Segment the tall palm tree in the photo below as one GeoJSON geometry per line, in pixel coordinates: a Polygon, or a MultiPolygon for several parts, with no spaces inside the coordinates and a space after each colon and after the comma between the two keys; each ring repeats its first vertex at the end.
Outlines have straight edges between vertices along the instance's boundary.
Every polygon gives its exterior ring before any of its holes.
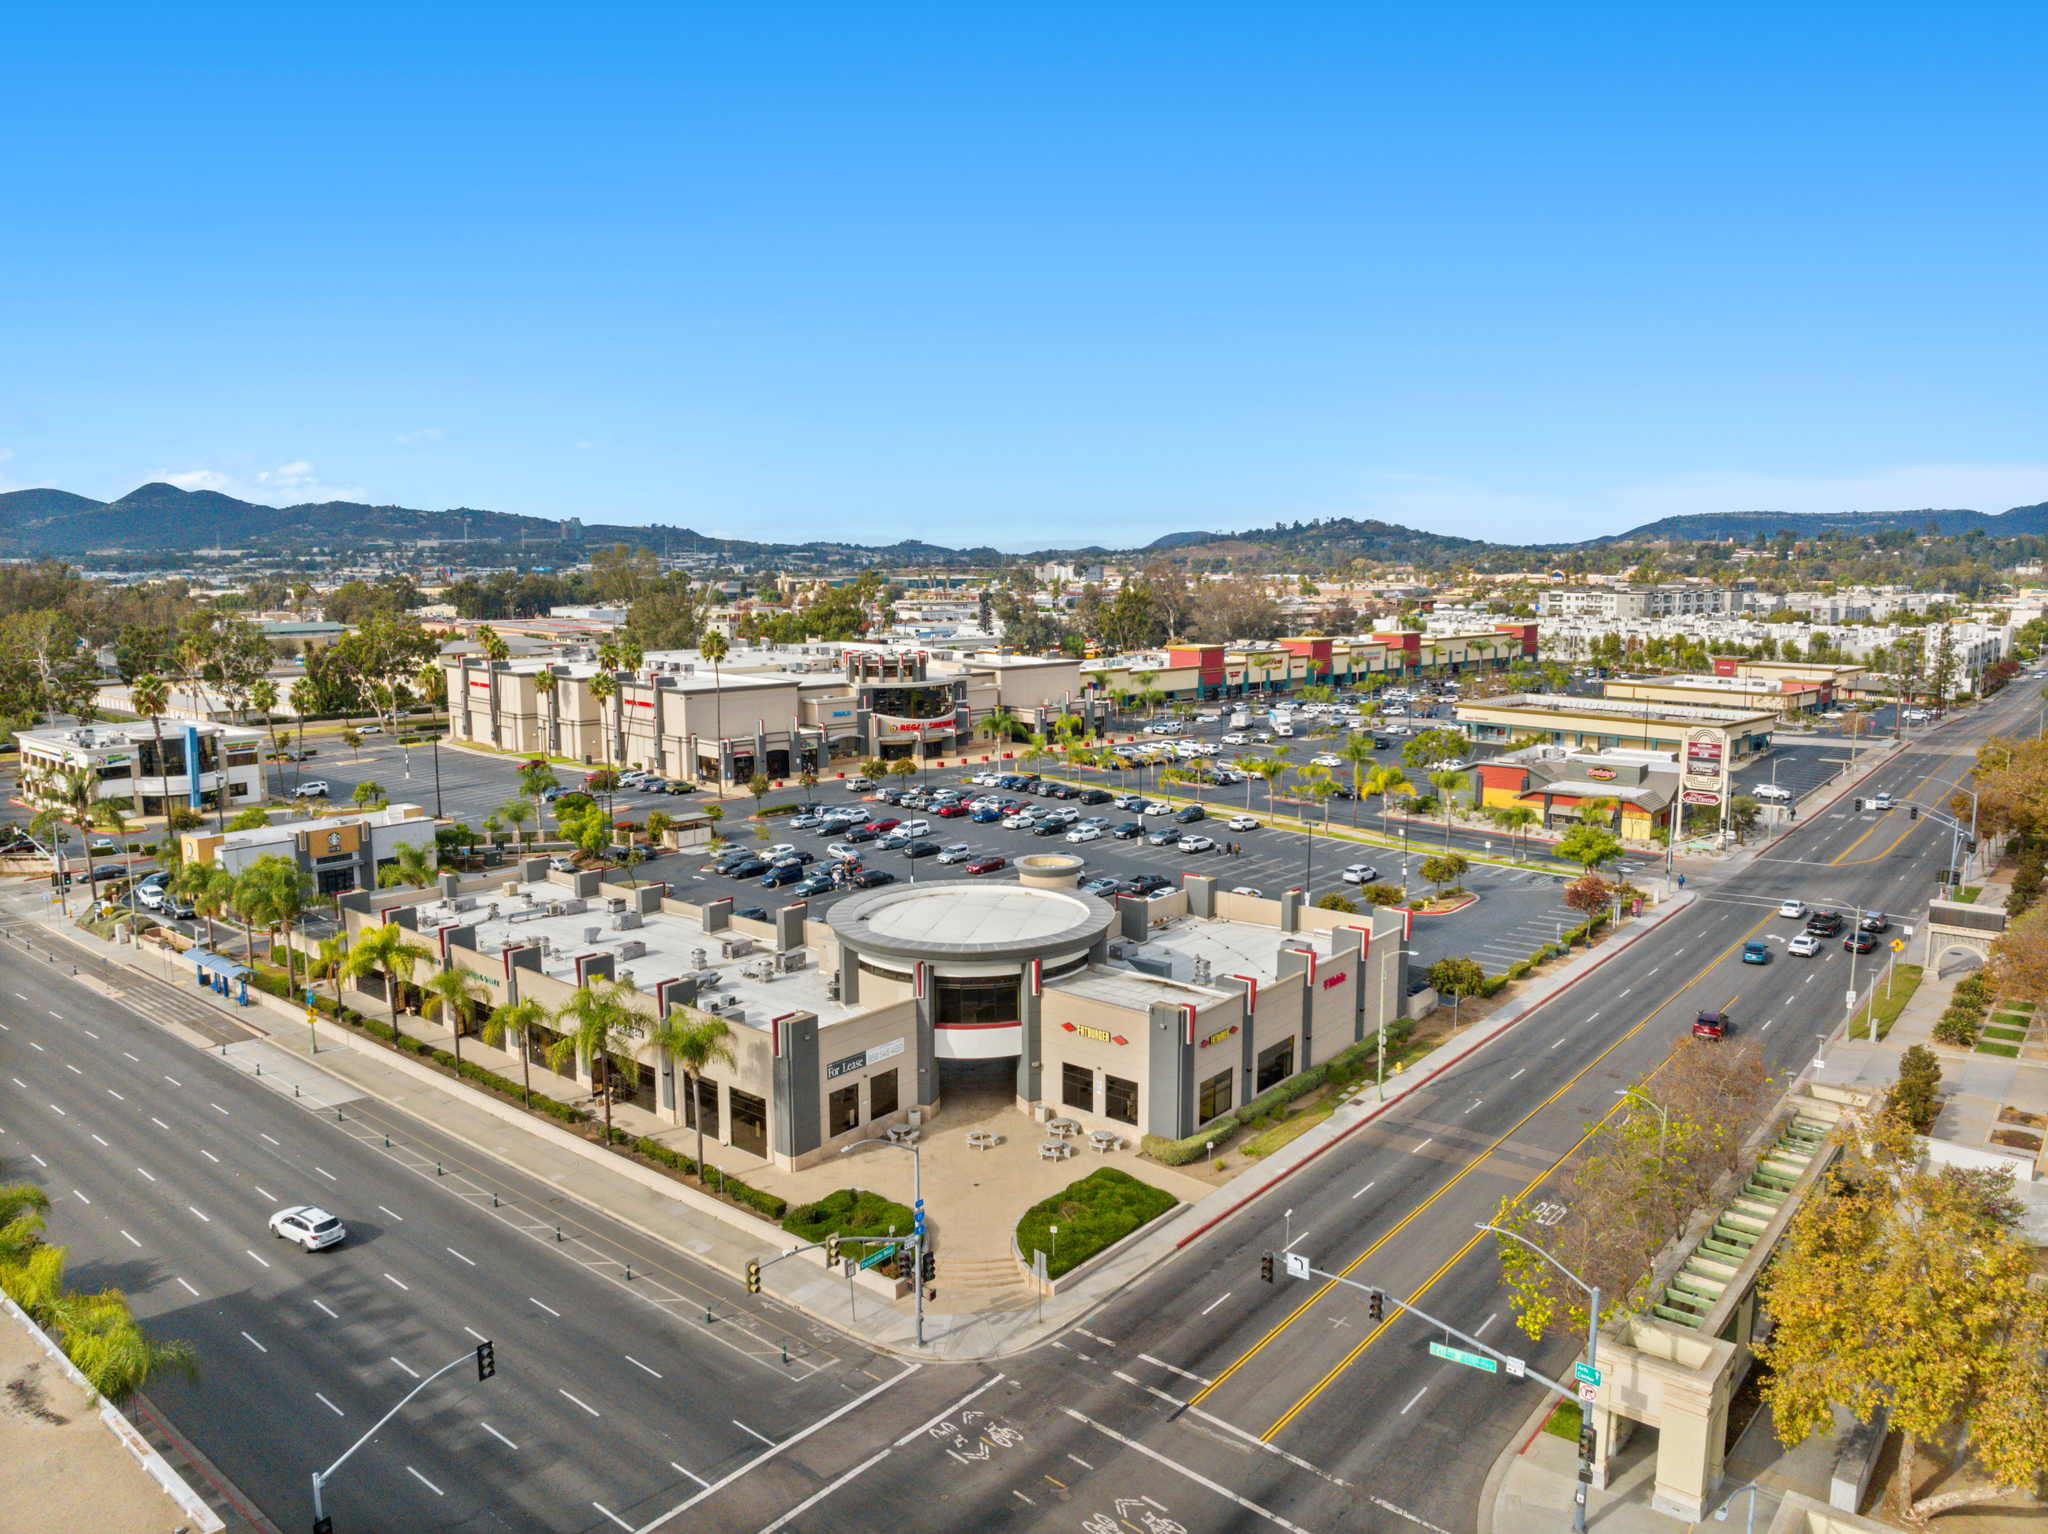
{"type": "Polygon", "coordinates": [[[89,885],[96,889],[91,838],[99,801],[100,779],[96,767],[86,767],[61,770],[51,788],[66,816],[78,829],[85,845],[89,885]]]}
{"type": "Polygon", "coordinates": [[[405,929],[394,923],[386,923],[358,935],[341,962],[340,973],[343,978],[356,981],[373,972],[380,971],[386,976],[393,1050],[399,1049],[398,1001],[400,985],[416,964],[433,962],[435,955],[425,944],[407,938],[405,929]]]}
{"type": "MultiPolygon", "coordinates": [[[[248,693],[248,705],[265,715],[265,724],[271,739],[273,757],[280,754],[274,715],[279,696],[277,687],[268,677],[259,678],[250,685],[248,693]]],[[[278,768],[278,783],[281,792],[283,785],[281,762],[278,768]]]]}
{"type": "Polygon", "coordinates": [[[1525,850],[1525,830],[1540,818],[1539,812],[1532,807],[1524,804],[1513,804],[1500,807],[1493,812],[1496,823],[1505,831],[1517,837],[1517,857],[1525,850]]]}
{"type": "Polygon", "coordinates": [[[1367,796],[1377,796],[1381,800],[1383,837],[1389,835],[1387,824],[1390,798],[1405,788],[1412,791],[1404,772],[1398,765],[1386,764],[1375,767],[1367,774],[1361,791],[1367,796]]]}
{"type": "Polygon", "coordinates": [[[697,1161],[701,1183],[705,1181],[703,1147],[703,1115],[694,1107],[698,1080],[713,1063],[731,1070],[738,1068],[732,1042],[733,1032],[726,1020],[685,1005],[672,1006],[666,1018],[655,1025],[649,1037],[650,1044],[666,1053],[673,1069],[683,1073],[697,1128],[697,1161]]]}
{"type": "Polygon", "coordinates": [[[984,716],[983,724],[992,739],[998,739],[1004,743],[1013,742],[1015,729],[1021,722],[1018,715],[1007,705],[999,705],[984,716]]]}
{"type": "Polygon", "coordinates": [[[196,862],[183,863],[168,881],[172,893],[187,900],[198,914],[206,921],[208,947],[214,946],[213,918],[227,905],[232,881],[226,870],[210,863],[196,862]]]}
{"type": "Polygon", "coordinates": [[[613,675],[608,671],[601,671],[591,677],[586,686],[588,694],[598,704],[601,741],[605,769],[608,773],[612,767],[612,735],[605,725],[604,717],[606,701],[618,695],[618,685],[613,675]]]}
{"type": "Polygon", "coordinates": [[[338,932],[335,936],[319,941],[315,952],[308,960],[308,980],[319,978],[330,980],[334,994],[337,1016],[342,1008],[341,988],[342,976],[341,967],[350,947],[345,932],[338,932]]]}
{"type": "Polygon", "coordinates": [[[495,1008],[483,1024],[481,1032],[485,1042],[492,1047],[501,1048],[508,1033],[516,1033],[523,1072],[525,1106],[531,1107],[530,1065],[531,1061],[531,1030],[547,1022],[550,1015],[547,1008],[539,1001],[531,999],[495,1008]]]}
{"type": "Polygon", "coordinates": [[[299,753],[302,760],[304,755],[304,735],[307,716],[319,706],[319,690],[310,677],[301,677],[293,682],[288,695],[290,705],[296,717],[297,723],[299,753]]]}
{"type": "Polygon", "coordinates": [[[1351,784],[1353,792],[1352,826],[1356,828],[1360,802],[1364,794],[1363,777],[1377,766],[1370,740],[1360,734],[1350,734],[1336,753],[1351,767],[1351,784]]]}
{"type": "Polygon", "coordinates": [[[561,678],[550,668],[544,667],[533,679],[536,692],[545,703],[547,717],[546,734],[542,744],[543,756],[560,754],[558,723],[556,710],[558,685],[561,678]]]}
{"type": "Polygon", "coordinates": [[[714,759],[719,763],[717,781],[723,793],[723,751],[721,665],[729,653],[729,644],[724,635],[714,632],[707,632],[699,638],[698,649],[701,656],[712,665],[714,673],[714,759]]]}
{"type": "Polygon", "coordinates": [[[1453,812],[1455,808],[1455,795],[1457,790],[1469,786],[1466,772],[1456,769],[1440,768],[1427,773],[1428,781],[1440,790],[1443,802],[1446,833],[1444,847],[1449,848],[1453,812]]]}
{"type": "MultiPolygon", "coordinates": [[[[1268,816],[1275,815],[1274,788],[1277,781],[1288,769],[1289,765],[1279,754],[1257,757],[1240,761],[1240,766],[1250,775],[1255,775],[1264,781],[1268,790],[1268,816]]],[[[1247,808],[1250,803],[1249,778],[1247,784],[1247,808]]]]}
{"type": "Polygon", "coordinates": [[[454,1054],[458,1069],[460,1065],[460,1040],[468,1024],[472,1001],[489,1000],[489,992],[482,982],[464,968],[454,966],[437,973],[423,984],[422,1015],[437,1013],[451,1024],[454,1043],[454,1054]]]}
{"type": "Polygon", "coordinates": [[[161,716],[167,710],[171,685],[161,676],[151,671],[139,677],[130,686],[130,697],[138,713],[149,717],[155,737],[157,770],[162,783],[159,807],[167,816],[170,804],[168,785],[169,774],[165,771],[161,716]]]}
{"type": "Polygon", "coordinates": [[[586,1063],[593,1088],[599,1091],[605,1102],[606,1144],[612,1143],[610,1072],[615,1061],[631,1083],[638,1084],[639,1066],[634,1050],[645,1031],[643,1018],[630,1007],[625,998],[638,993],[633,980],[623,977],[614,980],[594,979],[579,987],[565,1004],[554,1012],[553,1020],[562,1035],[548,1051],[548,1066],[559,1074],[573,1076],[573,1070],[563,1069],[579,1060],[586,1063]],[[601,1081],[598,1061],[605,1062],[601,1081]]]}
{"type": "Polygon", "coordinates": [[[525,823],[535,818],[536,812],[534,804],[528,799],[516,797],[507,801],[495,812],[500,821],[510,827],[515,839],[515,845],[523,845],[525,838],[523,827],[525,823]]]}

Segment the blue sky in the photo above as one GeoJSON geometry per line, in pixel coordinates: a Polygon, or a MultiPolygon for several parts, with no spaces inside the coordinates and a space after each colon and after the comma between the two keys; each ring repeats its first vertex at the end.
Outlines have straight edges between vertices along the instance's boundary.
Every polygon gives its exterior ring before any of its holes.
{"type": "Polygon", "coordinates": [[[1045,547],[1351,514],[1503,540],[1594,536],[1676,511],[2006,506],[2048,499],[2040,68],[2048,15],[2040,6],[1159,6],[1033,7],[348,8],[347,16],[293,17],[268,8],[36,8],[12,17],[0,104],[0,488],[50,484],[106,499],[157,477],[278,503],[333,497],[680,525],[741,536],[1045,547]]]}

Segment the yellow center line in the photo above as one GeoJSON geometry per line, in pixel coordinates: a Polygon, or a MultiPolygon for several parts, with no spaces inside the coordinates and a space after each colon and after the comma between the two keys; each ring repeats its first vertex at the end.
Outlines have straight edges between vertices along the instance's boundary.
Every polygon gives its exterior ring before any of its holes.
{"type": "MultiPolygon", "coordinates": [[[[1848,862],[1851,854],[1869,837],[1882,827],[1884,821],[1880,819],[1837,857],[1831,861],[1830,866],[1840,866],[1848,862]]],[[[1869,858],[1855,860],[1859,863],[1879,861],[1890,854],[1904,838],[1918,828],[1920,823],[1909,819],[1907,827],[1880,853],[1869,858]]],[[[1909,798],[1936,778],[1943,768],[1937,767],[1918,781],[1908,793],[1909,798]]],[[[1956,779],[1944,779],[1944,786],[1959,786],[1956,779]]]]}
{"type": "MultiPolygon", "coordinates": [[[[1768,915],[1712,959],[1626,1033],[1622,1035],[1505,1132],[1445,1184],[1345,1267],[1340,1276],[1347,1277],[1485,1162],[1531,1120],[1562,1097],[1586,1075],[1637,1033],[1746,939],[1773,918],[1768,915]]],[[[1196,1405],[1217,1390],[1241,1368],[1305,1314],[1321,1298],[1339,1285],[1333,1280],[1325,1282],[1190,1401],[1196,1405]]]]}

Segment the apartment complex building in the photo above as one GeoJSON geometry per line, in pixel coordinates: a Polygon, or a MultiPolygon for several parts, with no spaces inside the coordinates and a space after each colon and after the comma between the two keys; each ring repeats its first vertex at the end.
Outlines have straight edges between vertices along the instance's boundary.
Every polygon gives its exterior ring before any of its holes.
{"type": "Polygon", "coordinates": [[[1082,662],[1081,677],[1095,694],[1112,700],[1156,689],[1170,702],[1219,700],[1292,691],[1309,685],[1369,686],[1424,677],[1451,677],[1478,670],[1503,670],[1516,660],[1536,658],[1536,623],[1498,623],[1484,629],[1435,633],[1400,631],[1351,638],[1311,636],[1241,644],[1185,644],[1082,662]]]}

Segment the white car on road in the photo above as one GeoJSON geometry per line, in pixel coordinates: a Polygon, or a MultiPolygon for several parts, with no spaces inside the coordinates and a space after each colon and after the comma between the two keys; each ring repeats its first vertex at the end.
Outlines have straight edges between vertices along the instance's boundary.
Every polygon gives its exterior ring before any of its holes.
{"type": "Polygon", "coordinates": [[[321,797],[325,798],[330,796],[329,784],[324,780],[315,779],[303,782],[293,791],[294,797],[303,798],[321,797]]]}
{"type": "Polygon", "coordinates": [[[1792,898],[1784,901],[1778,909],[1778,915],[1782,917],[1802,919],[1808,914],[1808,909],[1800,899],[1792,898]]]}
{"type": "Polygon", "coordinates": [[[1788,942],[1787,951],[1791,956],[1810,957],[1821,952],[1821,941],[1815,934],[1801,933],[1788,942]]]}
{"type": "Polygon", "coordinates": [[[308,1253],[340,1243],[346,1237],[346,1228],[337,1217],[317,1206],[293,1206],[279,1211],[270,1218],[269,1227],[276,1238],[294,1240],[308,1253]]]}
{"type": "Polygon", "coordinates": [[[1774,784],[1760,784],[1750,792],[1753,797],[1769,802],[1789,802],[1793,796],[1789,790],[1774,784]]]}

